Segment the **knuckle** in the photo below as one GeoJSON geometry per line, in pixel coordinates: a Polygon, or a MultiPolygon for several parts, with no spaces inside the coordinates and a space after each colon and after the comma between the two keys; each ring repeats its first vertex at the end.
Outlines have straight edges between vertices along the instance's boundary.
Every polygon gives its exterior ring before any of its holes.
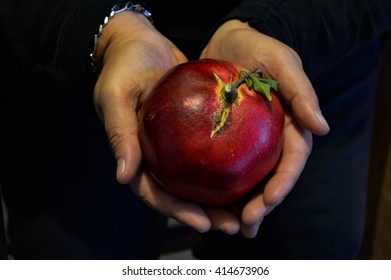
{"type": "Polygon", "coordinates": [[[106,130],[107,136],[108,141],[110,146],[114,152],[116,152],[122,144],[126,142],[128,137],[127,136],[126,132],[124,129],[117,127],[113,127],[115,128],[110,128],[106,130]]]}

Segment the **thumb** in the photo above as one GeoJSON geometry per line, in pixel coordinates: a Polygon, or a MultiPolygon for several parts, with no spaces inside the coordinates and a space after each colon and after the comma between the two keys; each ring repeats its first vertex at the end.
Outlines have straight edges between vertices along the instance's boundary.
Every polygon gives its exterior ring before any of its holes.
{"type": "Polygon", "coordinates": [[[303,127],[307,129],[313,133],[317,135],[326,135],[330,130],[329,126],[326,120],[321,111],[315,92],[312,87],[308,82],[307,86],[301,84],[300,88],[298,87],[290,87],[289,89],[285,89],[283,85],[280,87],[282,94],[287,101],[290,105],[293,114],[297,122],[303,127]]]}
{"type": "Polygon", "coordinates": [[[281,68],[278,74],[277,80],[283,81],[279,86],[279,90],[284,98],[289,104],[296,121],[303,127],[317,135],[324,135],[328,133],[330,129],[328,124],[321,111],[316,93],[309,79],[303,70],[300,59],[296,56],[293,55],[289,56],[285,56],[285,63],[290,67],[285,67],[281,68]]]}
{"type": "Polygon", "coordinates": [[[138,170],[142,158],[137,132],[137,117],[134,110],[122,108],[122,112],[120,108],[115,112],[108,112],[104,113],[104,121],[108,140],[113,151],[117,164],[116,177],[118,182],[122,184],[128,184],[135,176],[138,170]]]}
{"type": "Polygon", "coordinates": [[[122,184],[128,184],[135,177],[141,162],[141,158],[142,156],[138,138],[138,125],[137,114],[135,110],[136,106],[133,101],[130,95],[123,93],[117,88],[110,91],[102,91],[101,94],[94,94],[100,97],[95,100],[97,111],[104,124],[107,135],[108,141],[111,147],[117,163],[116,177],[118,182],[122,184]]]}

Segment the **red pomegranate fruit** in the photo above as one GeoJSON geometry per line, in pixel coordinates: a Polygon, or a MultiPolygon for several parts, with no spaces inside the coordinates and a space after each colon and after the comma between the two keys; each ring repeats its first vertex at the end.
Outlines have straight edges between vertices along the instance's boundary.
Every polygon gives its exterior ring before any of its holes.
{"type": "Polygon", "coordinates": [[[284,112],[277,93],[277,82],[263,78],[261,72],[253,71],[226,61],[211,59],[201,59],[180,64],[169,70],[156,85],[139,110],[139,138],[145,164],[153,178],[168,192],[178,197],[201,204],[215,206],[235,203],[242,198],[267,175],[271,172],[278,160],[282,149],[284,121],[284,112]]]}

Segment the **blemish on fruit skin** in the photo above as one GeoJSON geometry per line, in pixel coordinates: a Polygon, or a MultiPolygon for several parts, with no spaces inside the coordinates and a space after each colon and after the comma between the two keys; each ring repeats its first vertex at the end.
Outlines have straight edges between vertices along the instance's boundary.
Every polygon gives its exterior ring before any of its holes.
{"type": "Polygon", "coordinates": [[[156,114],[155,113],[151,113],[149,116],[150,121],[152,121],[156,116],[156,114]]]}
{"type": "Polygon", "coordinates": [[[202,96],[198,95],[193,95],[193,96],[185,98],[183,102],[183,106],[184,106],[186,111],[193,112],[197,112],[203,109],[204,102],[204,98],[202,96]]]}

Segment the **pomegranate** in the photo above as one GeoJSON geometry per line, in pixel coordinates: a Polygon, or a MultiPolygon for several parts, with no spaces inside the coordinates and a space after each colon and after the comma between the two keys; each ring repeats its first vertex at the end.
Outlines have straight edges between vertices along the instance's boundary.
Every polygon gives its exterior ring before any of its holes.
{"type": "Polygon", "coordinates": [[[145,164],[153,178],[168,192],[178,197],[206,205],[226,205],[234,203],[242,198],[267,175],[271,172],[278,160],[282,149],[284,121],[284,112],[277,93],[277,82],[263,78],[261,73],[255,70],[251,71],[245,68],[226,61],[211,59],[201,59],[180,64],[169,70],[156,85],[139,110],[139,138],[145,164]]]}

